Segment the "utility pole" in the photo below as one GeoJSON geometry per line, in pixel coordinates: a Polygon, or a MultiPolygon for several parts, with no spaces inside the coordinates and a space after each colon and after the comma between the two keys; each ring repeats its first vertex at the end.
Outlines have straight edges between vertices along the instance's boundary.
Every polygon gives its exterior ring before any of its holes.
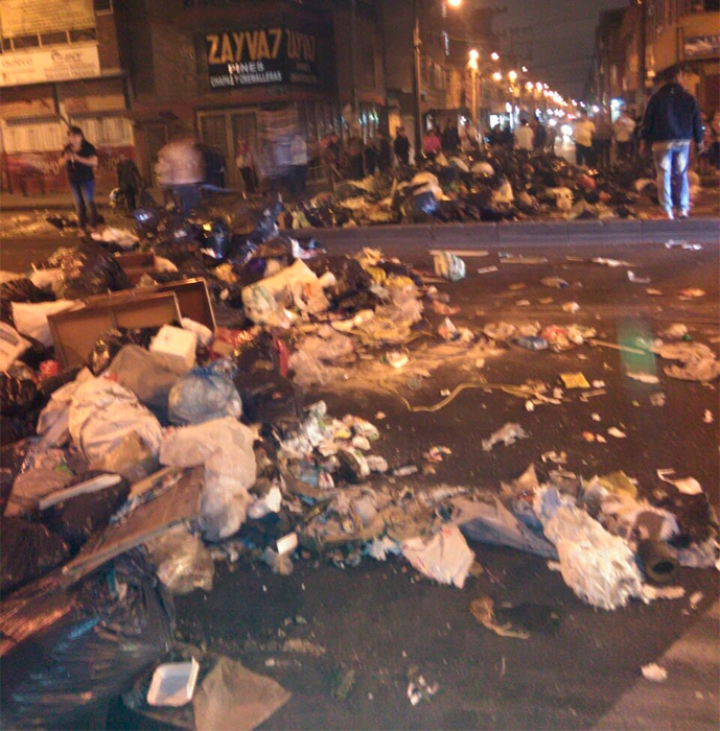
{"type": "Polygon", "coordinates": [[[422,147],[422,124],[421,101],[421,51],[420,28],[420,10],[419,6],[420,0],[413,0],[413,84],[414,106],[415,148],[415,161],[417,165],[422,147]]]}
{"type": "Polygon", "coordinates": [[[356,48],[357,43],[356,26],[357,15],[356,0],[350,0],[350,63],[351,85],[351,102],[353,117],[356,121],[358,117],[358,98],[357,87],[356,48]]]}
{"type": "Polygon", "coordinates": [[[644,112],[646,96],[646,86],[645,86],[647,74],[646,58],[647,52],[647,3],[643,0],[636,0],[640,13],[640,33],[638,73],[638,93],[637,97],[638,109],[638,113],[644,112]]]}

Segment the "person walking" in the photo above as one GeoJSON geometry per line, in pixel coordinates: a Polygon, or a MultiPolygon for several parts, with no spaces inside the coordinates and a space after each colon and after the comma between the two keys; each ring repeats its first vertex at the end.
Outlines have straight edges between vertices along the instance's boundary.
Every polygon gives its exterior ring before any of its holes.
{"type": "Polygon", "coordinates": [[[240,173],[244,183],[245,192],[251,194],[255,192],[256,188],[256,176],[253,156],[251,148],[248,141],[245,137],[241,136],[237,138],[236,147],[236,166],[240,173]]]}
{"type": "Polygon", "coordinates": [[[136,200],[137,194],[142,187],[142,179],[135,162],[122,153],[120,153],[116,170],[118,187],[125,199],[126,207],[128,213],[132,213],[136,207],[136,200]]]}
{"type": "Polygon", "coordinates": [[[636,124],[635,120],[629,114],[627,107],[623,106],[620,115],[613,125],[613,138],[615,142],[617,155],[618,160],[625,161],[629,160],[632,156],[633,136],[635,130],[636,124]]]}
{"type": "Polygon", "coordinates": [[[533,151],[534,133],[527,119],[523,118],[520,123],[520,125],[515,134],[515,148],[520,150],[533,151]]]}
{"type": "Polygon", "coordinates": [[[398,163],[405,166],[409,165],[410,142],[404,127],[400,126],[397,130],[396,136],[393,142],[393,150],[398,163]]]}
{"type": "Polygon", "coordinates": [[[308,149],[307,144],[302,135],[298,133],[294,138],[291,146],[292,166],[292,181],[293,193],[296,195],[304,195],[306,191],[308,171],[308,149]]]}
{"type": "Polygon", "coordinates": [[[691,206],[688,175],[691,141],[695,141],[699,153],[703,148],[703,130],[697,101],[683,86],[684,77],[681,67],[672,67],[663,74],[663,84],[649,99],[643,120],[642,135],[645,145],[651,147],[656,167],[658,196],[661,209],[668,219],[674,219],[674,198],[677,202],[677,210],[680,218],[688,218],[691,206]]]}
{"type": "Polygon", "coordinates": [[[441,140],[442,151],[447,155],[457,155],[460,147],[460,137],[455,120],[449,119],[446,124],[445,130],[442,134],[442,142],[441,140]]]}
{"type": "Polygon", "coordinates": [[[595,125],[589,118],[586,110],[581,110],[580,115],[580,119],[575,124],[574,133],[574,137],[576,145],[576,163],[579,167],[584,165],[589,167],[594,164],[593,143],[593,138],[596,131],[595,125]]]}
{"type": "Polygon", "coordinates": [[[70,189],[74,200],[78,221],[78,227],[82,230],[86,230],[88,226],[88,213],[90,229],[96,229],[98,222],[98,215],[94,200],[95,184],[94,170],[98,164],[98,158],[96,148],[89,142],[85,138],[81,128],[72,125],[68,132],[68,144],[64,147],[60,162],[66,166],[70,189]]]}

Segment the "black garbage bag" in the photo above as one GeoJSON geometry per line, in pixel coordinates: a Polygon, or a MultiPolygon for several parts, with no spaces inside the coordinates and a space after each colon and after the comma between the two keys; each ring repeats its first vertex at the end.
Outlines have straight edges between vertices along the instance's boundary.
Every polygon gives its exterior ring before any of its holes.
{"type": "Polygon", "coordinates": [[[277,236],[278,232],[277,220],[280,214],[284,209],[283,201],[279,200],[272,206],[264,209],[257,222],[255,229],[249,236],[249,240],[254,243],[261,243],[277,236]]]}
{"type": "Polygon", "coordinates": [[[36,384],[33,380],[15,377],[3,372],[0,376],[0,413],[4,416],[20,416],[36,407],[42,400],[36,384]]]}
{"type": "Polygon", "coordinates": [[[325,290],[326,295],[333,304],[337,305],[348,297],[366,291],[373,283],[371,276],[365,271],[357,260],[346,257],[316,257],[306,262],[316,275],[321,276],[327,272],[331,272],[335,276],[336,284],[325,290]]]}
{"type": "Polygon", "coordinates": [[[212,222],[210,232],[206,237],[205,248],[211,249],[213,258],[220,260],[224,260],[229,255],[231,247],[231,233],[227,222],[221,219],[217,219],[212,222]]]}
{"type": "MultiPolygon", "coordinates": [[[[89,493],[73,497],[49,507],[42,515],[43,523],[55,534],[67,542],[73,552],[85,544],[92,534],[108,525],[110,518],[126,500],[130,489],[129,484],[122,477],[117,484],[89,493]]],[[[89,472],[80,476],[67,485],[66,490],[74,485],[105,473],[97,472],[89,472]]]]}
{"type": "Polygon", "coordinates": [[[55,300],[54,294],[49,290],[42,289],[35,286],[29,278],[19,277],[19,278],[7,281],[0,284],[0,321],[7,323],[14,327],[14,320],[12,310],[12,302],[29,303],[36,303],[55,300]]]}
{"type": "Polygon", "coordinates": [[[136,230],[139,236],[144,237],[152,236],[156,233],[161,221],[161,216],[158,210],[153,207],[142,207],[136,209],[132,212],[132,216],[135,220],[136,230]]]}
{"type": "Polygon", "coordinates": [[[439,211],[438,201],[432,191],[427,191],[413,196],[413,211],[415,215],[420,214],[425,214],[431,216],[435,216],[439,211]]]}
{"type": "Polygon", "coordinates": [[[73,727],[78,715],[104,706],[116,696],[129,689],[137,676],[151,669],[170,650],[174,625],[173,602],[136,551],[120,557],[101,571],[66,591],[46,591],[12,599],[4,603],[0,617],[0,630],[3,640],[0,649],[4,678],[0,690],[0,721],[3,729],[51,728],[56,729],[73,727]]]}
{"type": "Polygon", "coordinates": [[[63,258],[62,263],[64,278],[61,294],[65,299],[82,299],[89,296],[105,294],[109,291],[116,291],[130,288],[131,285],[124,271],[115,257],[94,241],[84,241],[74,251],[63,258]]]}
{"type": "Polygon", "coordinates": [[[0,520],[0,592],[4,594],[46,573],[66,561],[70,555],[70,549],[67,543],[59,536],[52,533],[45,525],[18,517],[11,517],[0,520]]]}
{"type": "Polygon", "coordinates": [[[243,417],[250,423],[271,423],[286,422],[292,420],[300,420],[302,412],[302,396],[300,391],[291,380],[272,370],[258,370],[251,373],[242,373],[236,377],[234,382],[242,401],[243,407],[243,417]]]}

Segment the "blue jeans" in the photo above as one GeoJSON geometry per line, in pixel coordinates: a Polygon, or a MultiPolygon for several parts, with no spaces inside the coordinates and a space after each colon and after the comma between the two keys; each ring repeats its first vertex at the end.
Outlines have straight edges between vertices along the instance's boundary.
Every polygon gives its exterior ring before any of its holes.
{"type": "Polygon", "coordinates": [[[667,141],[653,143],[652,147],[657,173],[657,186],[660,205],[668,214],[672,214],[673,209],[674,193],[678,209],[682,214],[687,214],[690,209],[690,199],[688,173],[690,145],[690,141],[667,141]]]}
{"type": "Polygon", "coordinates": [[[98,221],[98,213],[94,202],[95,180],[76,183],[70,183],[70,188],[74,199],[79,228],[84,230],[88,222],[88,211],[89,213],[90,227],[96,228],[98,221]]]}

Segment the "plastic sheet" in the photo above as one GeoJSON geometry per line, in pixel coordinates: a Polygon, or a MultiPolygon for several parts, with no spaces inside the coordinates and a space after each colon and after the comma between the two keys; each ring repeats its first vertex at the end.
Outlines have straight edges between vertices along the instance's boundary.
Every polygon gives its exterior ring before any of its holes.
{"type": "Polygon", "coordinates": [[[242,414],[242,402],[232,379],[232,373],[227,362],[218,360],[211,366],[195,369],[178,380],[169,392],[169,419],[175,425],[199,424],[228,416],[238,419],[242,414]]]}
{"type": "Polygon", "coordinates": [[[186,595],[198,588],[208,592],[212,590],[214,573],[214,564],[211,554],[198,536],[190,533],[185,526],[179,526],[147,543],[148,561],[154,568],[159,579],[172,595],[186,595]]]}
{"type": "Polygon", "coordinates": [[[173,610],[170,598],[158,588],[155,578],[137,556],[126,555],[67,592],[47,591],[29,598],[5,601],[1,618],[3,681],[1,687],[0,721],[3,729],[55,728],[73,722],[83,711],[102,706],[128,687],[136,676],[148,670],[165,655],[171,646],[173,629],[173,610]]]}
{"type": "Polygon", "coordinates": [[[107,452],[120,444],[127,434],[135,432],[140,436],[154,454],[158,453],[162,437],[160,424],[155,416],[141,404],[133,393],[119,384],[105,378],[97,378],[82,383],[73,394],[68,417],[68,428],[74,442],[91,463],[103,458],[107,452]]]}
{"type": "Polygon", "coordinates": [[[256,480],[256,461],[253,449],[254,436],[252,431],[230,416],[201,424],[173,429],[163,440],[160,455],[160,462],[165,465],[183,467],[205,466],[205,482],[201,503],[201,522],[204,534],[210,541],[230,536],[237,531],[245,520],[247,506],[250,501],[248,490],[256,480]]]}
{"type": "MultiPolygon", "coordinates": [[[[0,522],[0,591],[4,594],[44,574],[63,563],[70,556],[70,549],[62,538],[50,532],[46,526],[18,517],[5,517],[0,522]]],[[[6,672],[8,668],[3,658],[3,665],[6,672]]]]}

